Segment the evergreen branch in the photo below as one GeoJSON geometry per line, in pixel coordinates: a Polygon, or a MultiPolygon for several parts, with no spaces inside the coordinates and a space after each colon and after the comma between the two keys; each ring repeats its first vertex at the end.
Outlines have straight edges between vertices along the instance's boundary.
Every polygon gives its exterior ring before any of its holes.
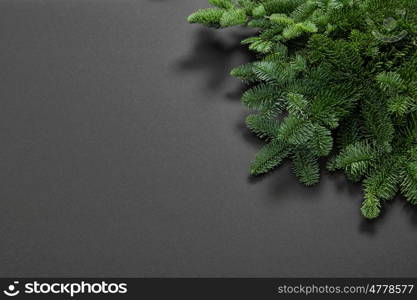
{"type": "Polygon", "coordinates": [[[312,123],[304,119],[300,119],[293,115],[289,115],[291,116],[286,117],[281,124],[277,135],[278,139],[284,142],[292,145],[297,146],[301,145],[307,142],[311,139],[313,135],[314,127],[312,123]]]}
{"type": "Polygon", "coordinates": [[[199,23],[217,28],[241,25],[257,29],[252,36],[241,41],[257,54],[256,60],[233,69],[230,74],[251,85],[242,97],[242,103],[255,113],[247,117],[246,124],[250,130],[268,143],[260,150],[251,166],[251,173],[255,175],[265,173],[272,169],[290,154],[294,172],[304,184],[310,185],[319,181],[318,158],[332,154],[327,167],[331,170],[342,169],[350,180],[363,183],[364,190],[364,200],[361,207],[362,214],[367,218],[374,219],[380,214],[383,202],[402,194],[412,205],[417,203],[417,1],[360,0],[209,0],[212,8],[197,11],[188,18],[191,23],[199,23]]]}
{"type": "Polygon", "coordinates": [[[267,172],[271,170],[281,163],[283,159],[284,159],[288,156],[289,152],[287,148],[283,143],[277,141],[273,141],[267,144],[259,151],[251,165],[250,173],[253,175],[259,175],[267,172]]]}
{"type": "Polygon", "coordinates": [[[246,119],[246,124],[248,128],[260,138],[267,140],[269,140],[275,138],[279,129],[279,125],[278,121],[272,118],[266,116],[260,115],[249,115],[246,119]]]}
{"type": "Polygon", "coordinates": [[[233,3],[232,0],[208,0],[209,3],[214,6],[220,8],[228,9],[233,7],[233,3]]]}
{"type": "Polygon", "coordinates": [[[244,9],[243,9],[232,8],[225,11],[220,19],[220,25],[223,27],[227,27],[241,25],[245,24],[247,20],[247,17],[244,9]]]}
{"type": "Polygon", "coordinates": [[[205,9],[201,9],[196,12],[192,14],[188,17],[188,22],[191,23],[197,23],[205,25],[211,27],[216,27],[220,26],[220,21],[225,11],[223,9],[213,8],[209,8],[205,9]]]}
{"type": "Polygon", "coordinates": [[[318,160],[312,153],[305,151],[297,151],[292,155],[293,170],[294,172],[301,182],[308,186],[313,185],[319,182],[320,172],[318,160]]]}

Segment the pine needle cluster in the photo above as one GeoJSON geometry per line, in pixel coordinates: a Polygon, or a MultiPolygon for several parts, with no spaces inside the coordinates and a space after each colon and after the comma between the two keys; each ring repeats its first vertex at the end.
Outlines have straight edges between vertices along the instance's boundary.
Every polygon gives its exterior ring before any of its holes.
{"type": "Polygon", "coordinates": [[[413,0],[209,0],[211,8],[201,9],[189,16],[188,21],[216,28],[235,26],[245,26],[257,29],[255,35],[241,42],[257,54],[257,60],[237,67],[231,71],[232,75],[244,81],[248,86],[242,97],[242,103],[253,112],[246,120],[247,127],[266,142],[264,147],[259,151],[251,165],[250,171],[254,176],[266,173],[287,159],[291,161],[295,175],[306,185],[315,185],[320,179],[319,158],[328,157],[328,170],[343,170],[349,180],[362,183],[365,196],[360,210],[366,218],[372,219],[379,216],[384,202],[400,194],[411,204],[417,203],[417,1],[413,0]]]}

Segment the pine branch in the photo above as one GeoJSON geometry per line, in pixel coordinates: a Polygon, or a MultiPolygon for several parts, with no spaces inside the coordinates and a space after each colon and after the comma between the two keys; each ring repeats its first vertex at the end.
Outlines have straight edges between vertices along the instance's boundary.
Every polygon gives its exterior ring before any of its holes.
{"type": "Polygon", "coordinates": [[[231,74],[250,85],[242,97],[242,103],[254,113],[246,118],[246,126],[267,143],[258,153],[251,166],[251,175],[263,174],[273,169],[289,156],[295,173],[303,184],[312,185],[319,181],[319,158],[331,155],[328,165],[329,170],[342,169],[349,180],[362,183],[364,188],[364,200],[361,207],[362,214],[367,218],[373,219],[380,215],[383,203],[401,193],[409,203],[417,205],[417,1],[403,0],[395,1],[376,0],[208,0],[212,8],[200,10],[188,17],[190,22],[214,27],[245,26],[257,29],[252,36],[241,42],[257,54],[256,60],[233,69],[231,74]]]}
{"type": "Polygon", "coordinates": [[[246,124],[248,128],[260,138],[267,140],[267,141],[276,137],[277,133],[279,129],[279,124],[277,120],[270,117],[265,116],[261,115],[249,115],[246,119],[246,124]]]}
{"type": "Polygon", "coordinates": [[[312,153],[306,151],[300,150],[293,154],[292,158],[293,166],[293,170],[294,172],[301,182],[308,186],[310,186],[319,183],[320,172],[318,160],[312,153]]]}
{"type": "Polygon", "coordinates": [[[259,175],[267,172],[271,170],[281,163],[283,159],[284,159],[288,156],[289,152],[285,144],[278,141],[273,141],[267,144],[259,151],[251,165],[250,173],[253,175],[259,175]]]}

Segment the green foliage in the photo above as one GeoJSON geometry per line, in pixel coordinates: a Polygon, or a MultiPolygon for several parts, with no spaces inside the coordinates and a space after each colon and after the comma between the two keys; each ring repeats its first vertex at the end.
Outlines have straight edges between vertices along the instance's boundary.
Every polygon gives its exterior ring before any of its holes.
{"type": "Polygon", "coordinates": [[[253,132],[260,138],[262,138],[266,140],[272,139],[276,136],[279,129],[280,128],[278,123],[275,119],[261,115],[249,115],[246,119],[246,124],[249,129],[253,132]]]}
{"type": "Polygon", "coordinates": [[[207,9],[201,9],[194,13],[188,17],[188,22],[193,23],[198,23],[206,25],[206,26],[215,27],[219,26],[219,24],[224,12],[222,9],[214,8],[209,8],[207,9]]]}
{"type": "Polygon", "coordinates": [[[254,112],[245,119],[247,127],[267,143],[258,153],[251,165],[251,174],[258,175],[272,170],[286,158],[291,160],[294,172],[303,184],[312,185],[319,181],[320,172],[318,160],[322,157],[332,156],[327,165],[330,170],[342,170],[349,180],[362,183],[364,190],[364,200],[360,211],[366,218],[373,219],[380,215],[384,203],[400,194],[411,204],[417,203],[417,1],[412,0],[209,0],[212,8],[200,10],[190,16],[188,21],[213,27],[246,26],[258,29],[253,36],[241,42],[258,55],[256,60],[233,69],[230,74],[250,85],[242,97],[242,103],[254,112]]]}
{"type": "Polygon", "coordinates": [[[294,153],[292,157],[293,168],[294,172],[301,182],[308,186],[318,183],[320,170],[319,167],[318,159],[312,152],[301,150],[294,153]]]}
{"type": "Polygon", "coordinates": [[[402,192],[408,201],[413,204],[417,204],[417,161],[414,161],[407,164],[404,169],[403,175],[404,179],[401,184],[401,188],[402,192]]]}
{"type": "Polygon", "coordinates": [[[267,172],[271,170],[284,160],[289,154],[288,147],[284,144],[277,140],[275,140],[270,142],[270,143],[266,145],[259,151],[251,165],[250,173],[253,175],[259,175],[267,172]]]}
{"type": "Polygon", "coordinates": [[[226,9],[233,8],[233,2],[230,0],[208,0],[209,3],[214,6],[217,7],[226,9]]]}
{"type": "Polygon", "coordinates": [[[283,100],[280,99],[280,95],[279,91],[277,87],[262,83],[252,87],[245,92],[242,97],[242,103],[250,109],[256,109],[266,114],[270,114],[274,111],[278,110],[281,111],[283,107],[283,100]]]}
{"type": "Polygon", "coordinates": [[[245,10],[237,8],[232,8],[225,11],[220,19],[220,25],[223,27],[242,25],[246,22],[247,17],[245,11],[245,10]]]}

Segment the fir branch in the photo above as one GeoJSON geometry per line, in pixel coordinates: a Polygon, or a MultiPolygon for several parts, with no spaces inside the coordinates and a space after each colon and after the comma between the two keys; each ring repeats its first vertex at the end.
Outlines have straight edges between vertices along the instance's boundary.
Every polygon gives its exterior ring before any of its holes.
{"type": "Polygon", "coordinates": [[[281,163],[283,159],[287,158],[289,151],[285,144],[281,142],[275,140],[266,145],[259,151],[251,165],[250,173],[253,175],[259,175],[267,172],[271,170],[281,163]]]}
{"type": "Polygon", "coordinates": [[[257,33],[241,42],[257,53],[256,60],[233,69],[230,74],[251,85],[242,97],[242,104],[255,112],[246,119],[246,126],[267,143],[259,152],[251,165],[251,175],[267,173],[289,156],[295,173],[303,184],[311,185],[319,181],[319,171],[318,158],[333,155],[327,164],[330,170],[342,169],[350,180],[363,183],[364,199],[360,210],[366,218],[373,219],[380,215],[383,203],[399,194],[412,204],[417,203],[417,1],[403,0],[396,1],[380,0],[208,0],[212,8],[200,10],[190,16],[188,21],[213,27],[246,26],[257,29],[257,33]]]}

